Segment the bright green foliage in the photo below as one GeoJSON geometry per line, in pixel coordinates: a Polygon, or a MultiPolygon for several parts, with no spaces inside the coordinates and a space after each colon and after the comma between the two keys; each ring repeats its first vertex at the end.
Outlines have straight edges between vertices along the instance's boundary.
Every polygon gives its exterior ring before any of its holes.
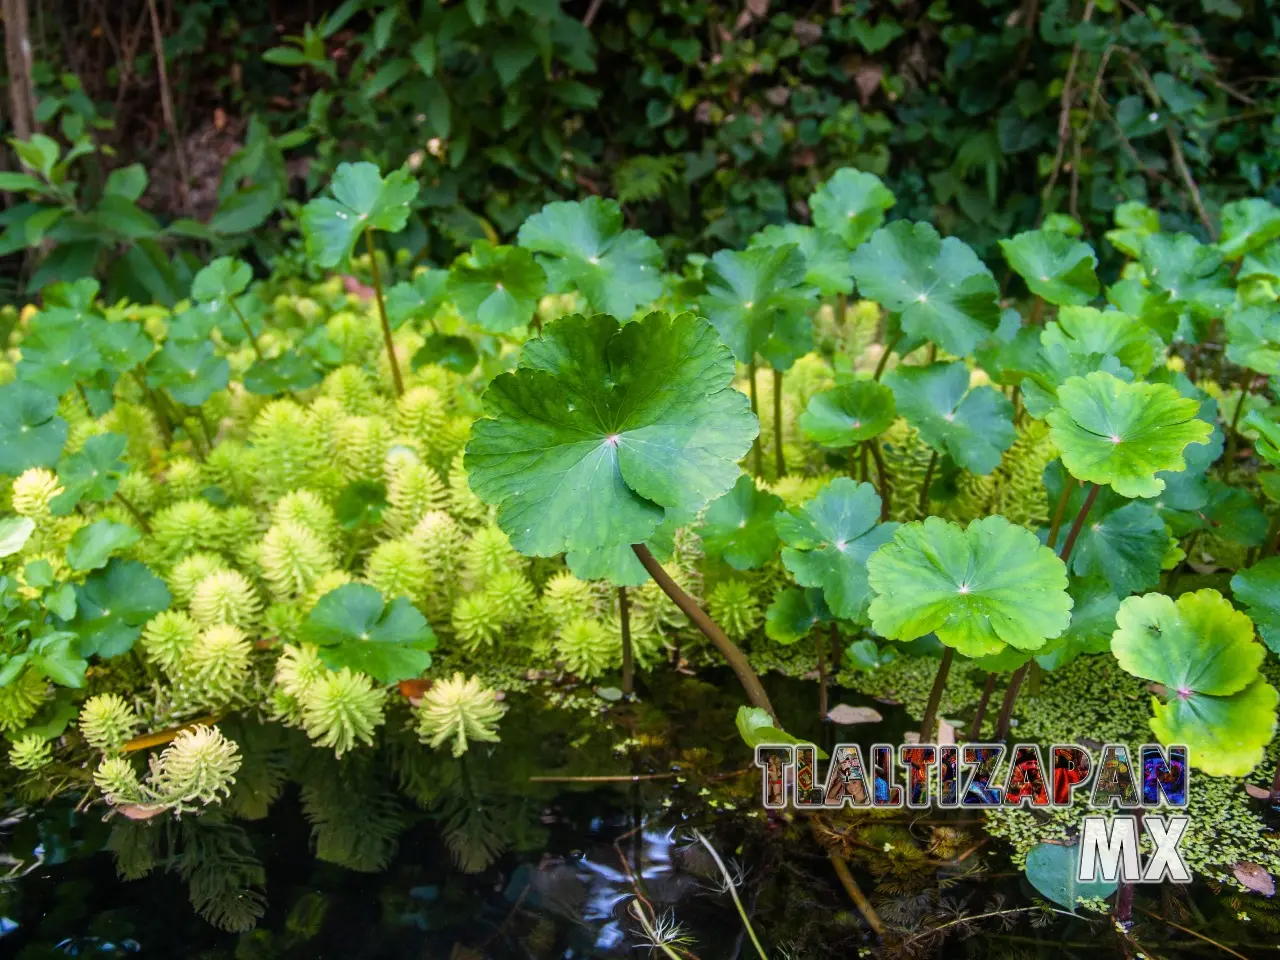
{"type": "Polygon", "coordinates": [[[394,331],[409,321],[417,319],[430,320],[441,306],[446,302],[447,290],[450,274],[442,270],[420,270],[410,279],[394,285],[387,291],[386,304],[389,324],[394,331]]]}
{"type": "Polygon", "coordinates": [[[32,467],[51,466],[56,463],[66,439],[68,427],[66,421],[57,415],[58,397],[22,381],[0,386],[0,474],[15,476],[32,467]]]}
{"type": "Polygon", "coordinates": [[[1266,306],[1255,306],[1231,312],[1227,317],[1225,323],[1228,341],[1226,348],[1227,358],[1234,363],[1248,367],[1268,376],[1280,376],[1280,309],[1274,304],[1266,306]]]}
{"type": "Polygon", "coordinates": [[[1151,383],[1127,383],[1110,374],[1099,372],[1067,380],[1058,391],[1059,406],[1047,415],[1053,439],[1070,474],[1083,481],[1110,485],[1115,492],[1126,497],[1151,497],[1159,494],[1166,484],[1156,474],[1164,470],[1184,470],[1183,450],[1190,443],[1207,443],[1213,428],[1198,417],[1198,402],[1180,396],[1173,386],[1151,383]]]}
{"type": "Polygon", "coordinates": [[[750,476],[743,474],[731,490],[711,503],[703,516],[701,530],[704,548],[708,556],[720,557],[734,569],[747,570],[761,567],[773,556],[777,547],[778,535],[774,528],[774,515],[782,506],[782,500],[773,494],[759,490],[750,476]]]}
{"type": "Polygon", "coordinates": [[[805,264],[803,283],[815,287],[822,296],[852,293],[853,280],[847,251],[836,237],[821,230],[796,224],[769,225],[751,238],[750,246],[773,248],[793,246],[803,255],[805,264]]]}
{"type": "Polygon", "coordinates": [[[1038,543],[1034,535],[997,515],[973,522],[966,529],[935,517],[898,527],[892,542],[878,549],[867,561],[868,580],[876,595],[868,610],[873,629],[890,640],[912,640],[933,632],[941,642],[970,657],[1000,653],[1007,645],[1032,652],[1062,633],[1069,625],[1072,600],[1068,594],[1066,568],[1052,551],[1038,543]]]}
{"type": "Polygon", "coordinates": [[[1036,655],[1036,661],[1044,670],[1057,670],[1084,655],[1108,653],[1120,600],[1106,581],[1093,578],[1083,579],[1077,577],[1070,580],[1069,591],[1073,601],[1070,625],[1065,632],[1036,655]]]}
{"type": "Polygon", "coordinates": [[[881,500],[869,483],[857,484],[846,478],[837,478],[802,507],[778,514],[775,523],[785,546],[782,552],[783,563],[800,586],[821,588],[826,604],[837,618],[865,623],[871,592],[868,582],[867,560],[876,550],[893,539],[898,523],[879,524],[881,500]]]}
{"type": "Polygon", "coordinates": [[[108,693],[91,697],[85,701],[81,708],[78,723],[81,733],[89,744],[100,751],[115,752],[131,737],[139,722],[139,718],[127,702],[120,696],[108,693]]]}
{"type": "Polygon", "coordinates": [[[1235,260],[1263,246],[1280,236],[1280,209],[1263,198],[1248,198],[1227,203],[1222,210],[1222,233],[1217,245],[1226,259],[1235,260]]]}
{"type": "Polygon", "coordinates": [[[886,383],[893,390],[898,410],[934,450],[950,456],[961,466],[975,473],[988,474],[999,465],[1002,452],[1011,446],[1016,436],[1012,420],[1013,406],[1000,392],[988,386],[981,386],[971,389],[969,373],[963,362],[934,364],[924,367],[898,367],[885,377],[886,383]]]}
{"type": "Polygon", "coordinates": [[[302,635],[320,648],[321,657],[330,668],[336,670],[347,668],[369,674],[383,684],[419,676],[432,664],[431,651],[436,647],[436,637],[424,617],[403,596],[386,603],[375,588],[359,584],[347,584],[327,593],[319,599],[303,627],[302,635]]]}
{"type": "Polygon", "coordinates": [[[912,336],[929,339],[945,350],[956,355],[969,354],[990,335],[999,322],[998,287],[990,271],[966,244],[954,237],[942,238],[930,224],[896,221],[876,231],[853,255],[853,269],[859,292],[899,315],[903,331],[912,336]]]}
{"type": "Polygon", "coordinates": [[[227,359],[216,354],[213,343],[205,341],[186,345],[171,341],[148,362],[146,378],[149,386],[165,389],[178,402],[194,406],[202,405],[217,391],[225,389],[228,383],[230,367],[227,359]]]}
{"type": "Polygon", "coordinates": [[[1244,775],[1261,761],[1263,748],[1274,734],[1279,694],[1261,678],[1258,669],[1267,651],[1254,640],[1252,622],[1216,591],[1207,589],[1181,595],[1176,601],[1160,593],[1125,599],[1118,612],[1111,648],[1122,668],[1131,674],[1164,685],[1163,697],[1153,697],[1151,727],[1162,743],[1187,743],[1191,764],[1214,776],[1244,775]]]}
{"type": "Polygon", "coordinates": [[[1158,212],[1139,202],[1130,201],[1117,206],[1115,213],[1116,229],[1107,231],[1106,238],[1111,244],[1129,257],[1136,259],[1141,257],[1144,242],[1146,238],[1161,231],[1158,212]]]}
{"type": "Polygon", "coordinates": [[[141,538],[139,531],[132,526],[108,520],[100,520],[75,532],[66,549],[66,559],[72,570],[83,571],[95,570],[105,567],[111,557],[138,542],[141,538]]]}
{"type": "Polygon", "coordinates": [[[893,390],[884,385],[870,380],[857,380],[839,384],[832,389],[815,394],[804,413],[798,418],[798,424],[807,436],[826,447],[845,448],[879,436],[892,424],[896,413],[893,390]]]}
{"type": "Polygon", "coordinates": [[[1222,262],[1222,255],[1216,248],[1202,244],[1190,235],[1182,233],[1173,236],[1155,234],[1143,240],[1141,263],[1152,285],[1168,294],[1170,301],[1185,305],[1193,314],[1207,320],[1222,313],[1233,303],[1234,295],[1229,286],[1229,272],[1222,262]]]}
{"type": "Polygon", "coordinates": [[[409,206],[418,193],[418,185],[406,170],[398,170],[383,178],[375,164],[362,162],[339,164],[330,185],[332,197],[319,197],[310,201],[303,210],[301,224],[309,256],[321,267],[334,267],[351,255],[353,246],[365,229],[396,233],[405,227],[410,211],[409,206]]]}
{"type": "Polygon", "coordinates": [[[1059,345],[1070,355],[1095,361],[1100,357],[1114,357],[1136,374],[1144,375],[1149,371],[1162,347],[1160,340],[1154,333],[1126,314],[1115,310],[1101,311],[1091,307],[1069,306],[1059,310],[1055,321],[1046,324],[1040,339],[1047,353],[1059,345]]]}
{"type": "Polygon", "coordinates": [[[120,434],[105,434],[87,438],[79,451],[63,458],[58,467],[58,477],[64,491],[50,502],[50,511],[59,516],[69,514],[81,500],[99,502],[110,499],[118,489],[120,478],[128,470],[122,459],[128,440],[120,434]]]}
{"type": "Polygon", "coordinates": [[[700,301],[701,309],[740,362],[752,363],[757,354],[764,357],[774,369],[785,370],[812,348],[812,326],[808,316],[814,291],[806,285],[806,261],[799,249],[792,246],[756,246],[742,252],[721,250],[703,267],[707,293],[700,301]]]}
{"type": "Polygon", "coordinates": [[[657,313],[625,327],[609,316],[561,318],[525,349],[518,371],[496,377],[485,396],[488,417],[475,423],[465,462],[473,491],[497,507],[499,523],[521,553],[548,557],[569,550],[596,550],[646,541],[669,511],[688,516],[730,488],[740,472],[736,461],[747,452],[757,429],[745,396],[732,389],[733,361],[710,325],[688,313],[673,318],[657,313]]]}
{"type": "MultiPolygon", "coordinates": [[[[736,717],[736,725],[740,735],[748,748],[753,750],[756,746],[764,744],[798,744],[806,742],[797,739],[774,725],[775,721],[762,708],[744,706],[739,707],[736,717]]],[[[816,754],[824,760],[828,755],[819,747],[816,754]]]]}
{"type": "Polygon", "coordinates": [[[239,296],[246,290],[252,278],[252,269],[246,262],[230,257],[218,257],[198,272],[192,282],[191,297],[198,302],[205,303],[220,300],[226,301],[239,296]]]}
{"type": "Polygon", "coordinates": [[[1237,572],[1231,580],[1231,586],[1235,599],[1247,607],[1262,639],[1273,652],[1280,656],[1280,557],[1270,557],[1253,566],[1237,572]]]}
{"type": "Polygon", "coordinates": [[[301,689],[298,695],[302,727],[318,746],[333,748],[336,756],[340,757],[360,744],[372,744],[377,727],[382,725],[385,694],[374,686],[369,676],[344,666],[336,672],[325,671],[301,689]]]}
{"type": "Polygon", "coordinates": [[[451,678],[437,681],[423,696],[421,703],[415,708],[417,720],[416,729],[420,740],[432,747],[439,747],[446,741],[452,741],[452,756],[458,757],[465,753],[472,742],[496,742],[500,739],[497,733],[497,724],[506,711],[506,705],[496,700],[496,691],[486,688],[477,677],[465,677],[459,673],[451,678]]]}
{"type": "Polygon", "coordinates": [[[815,226],[840,239],[849,250],[860,247],[883,222],[885,212],[896,203],[893,193],[873,174],[848,168],[838,170],[809,197],[809,205],[815,226]]]}
{"type": "Polygon", "coordinates": [[[477,241],[470,252],[459,257],[450,271],[447,290],[461,315],[469,322],[491,332],[500,333],[529,324],[545,287],[544,272],[528,251],[520,247],[494,246],[486,241],[477,241]]]}
{"type": "Polygon", "coordinates": [[[1007,262],[1023,279],[1032,293],[1055,305],[1084,305],[1097,296],[1099,287],[1095,271],[1098,259],[1088,244],[1075,240],[1058,231],[1036,230],[1018,234],[1011,239],[1001,240],[1000,244],[1007,262]]]}
{"type": "Polygon", "coordinates": [[[638,230],[624,230],[621,210],[614,200],[594,196],[580,202],[558,202],[549,204],[519,227],[518,244],[538,255],[552,289],[558,291],[578,290],[591,308],[627,320],[641,306],[656,299],[661,289],[662,254],[655,241],[638,230]]]}

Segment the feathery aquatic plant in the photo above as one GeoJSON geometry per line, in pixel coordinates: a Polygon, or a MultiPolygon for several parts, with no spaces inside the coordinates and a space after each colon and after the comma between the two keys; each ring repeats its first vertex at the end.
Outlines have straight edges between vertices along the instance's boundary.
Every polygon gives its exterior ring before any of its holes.
{"type": "Polygon", "coordinates": [[[328,671],[304,687],[298,696],[303,729],[318,746],[331,747],[339,757],[360,743],[372,744],[375,730],[383,721],[384,692],[374,687],[372,680],[367,676],[344,667],[340,672],[328,671]]]}
{"type": "Polygon", "coordinates": [[[111,693],[92,696],[82,704],[79,716],[78,725],[86,741],[95,748],[107,753],[115,752],[132,736],[140,721],[132,706],[119,695],[111,693]]]}
{"type": "Polygon", "coordinates": [[[44,702],[49,686],[43,678],[30,669],[22,671],[10,684],[0,687],[0,731],[7,732],[20,729],[36,714],[44,702]]]}
{"type": "Polygon", "coordinates": [[[286,521],[272,526],[265,535],[258,551],[258,560],[264,577],[275,599],[289,599],[306,594],[320,577],[337,566],[328,547],[311,529],[295,522],[286,521]]]}
{"type": "Polygon", "coordinates": [[[213,553],[193,553],[179,560],[169,571],[165,578],[175,604],[184,606],[189,604],[197,586],[208,577],[216,572],[226,570],[228,565],[221,555],[213,553]]]}
{"type": "Polygon", "coordinates": [[[763,618],[759,602],[746,580],[730,579],[721,582],[714,588],[708,598],[709,613],[731,638],[738,640],[745,638],[761,624],[763,618]]]}
{"type": "Polygon", "coordinates": [[[11,498],[12,509],[15,513],[38,521],[48,516],[51,501],[63,490],[55,473],[48,469],[36,467],[26,470],[13,480],[11,498]]]}
{"type": "Polygon", "coordinates": [[[247,629],[257,622],[262,610],[262,604],[252,583],[242,574],[235,570],[224,569],[214,571],[199,582],[192,594],[189,607],[192,618],[202,626],[225,624],[247,629]]]}
{"type": "Polygon", "coordinates": [[[167,610],[156,615],[144,627],[140,641],[147,656],[167,673],[173,673],[190,648],[200,635],[200,626],[183,610],[167,610]]]}
{"type": "Polygon", "coordinates": [[[35,734],[21,737],[11,747],[8,755],[10,764],[16,769],[26,772],[35,772],[52,762],[52,750],[48,741],[35,734]]]}
{"type": "Polygon", "coordinates": [[[188,646],[177,666],[178,693],[183,702],[202,706],[222,704],[234,699],[240,694],[248,678],[253,647],[241,629],[228,623],[220,623],[206,628],[193,643],[188,646]]]}
{"type": "Polygon", "coordinates": [[[570,672],[585,680],[591,680],[617,664],[620,659],[620,645],[617,639],[601,621],[587,618],[580,618],[570,622],[560,629],[554,644],[556,654],[570,672]]]}
{"type": "Polygon", "coordinates": [[[495,691],[485,687],[477,677],[466,677],[461,673],[455,673],[452,678],[436,681],[424,695],[415,710],[417,721],[416,728],[419,739],[433,748],[439,747],[447,740],[452,740],[452,755],[456,758],[465,753],[471,742],[496,742],[500,739],[497,732],[498,723],[507,710],[506,705],[497,700],[495,691]]]}
{"type": "Polygon", "coordinates": [[[421,599],[422,592],[427,586],[428,568],[415,543],[408,539],[387,540],[376,547],[369,555],[365,564],[365,580],[387,598],[404,596],[415,602],[421,599]]]}
{"type": "Polygon", "coordinates": [[[152,756],[147,787],[156,800],[179,815],[184,812],[221,801],[228,796],[242,761],[237,744],[225,737],[218,728],[201,724],[181,730],[158,758],[152,756]]]}

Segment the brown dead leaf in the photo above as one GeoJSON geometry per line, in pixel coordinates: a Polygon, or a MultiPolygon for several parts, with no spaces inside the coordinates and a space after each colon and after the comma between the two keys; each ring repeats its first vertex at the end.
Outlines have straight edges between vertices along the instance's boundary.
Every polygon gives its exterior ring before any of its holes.
{"type": "Polygon", "coordinates": [[[167,809],[163,806],[157,806],[141,804],[123,804],[113,808],[128,819],[138,821],[150,819],[162,813],[167,809]]]}
{"type": "Polygon", "coordinates": [[[1267,788],[1253,784],[1245,784],[1245,792],[1251,797],[1255,799],[1266,801],[1270,801],[1270,792],[1267,788]]]}
{"type": "Polygon", "coordinates": [[[797,20],[793,27],[793,34],[803,48],[819,41],[822,35],[822,26],[808,20],[797,20]]]}
{"type": "Polygon", "coordinates": [[[877,723],[883,721],[883,716],[874,708],[863,706],[853,706],[841,703],[832,708],[827,715],[829,719],[838,724],[847,725],[862,723],[877,723]]]}
{"type": "Polygon", "coordinates": [[[854,82],[857,89],[862,106],[867,106],[871,98],[879,89],[884,70],[879,64],[863,64],[856,68],[853,75],[854,82]]]}
{"type": "Polygon", "coordinates": [[[1233,873],[1237,880],[1250,890],[1269,897],[1274,896],[1275,892],[1275,881],[1269,872],[1259,865],[1251,862],[1241,861],[1233,865],[1233,873]]]}

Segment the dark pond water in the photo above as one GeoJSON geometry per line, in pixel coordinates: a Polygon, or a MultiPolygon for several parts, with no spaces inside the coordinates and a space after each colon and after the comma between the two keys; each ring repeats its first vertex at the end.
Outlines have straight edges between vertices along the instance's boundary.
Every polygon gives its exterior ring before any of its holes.
{"type": "MultiPolygon", "coordinates": [[[[729,960],[759,957],[700,833],[726,862],[764,954],[772,960],[883,957],[1280,957],[1276,937],[1233,916],[1231,903],[1203,885],[1177,897],[1167,888],[1138,892],[1133,930],[1120,936],[1107,918],[1063,916],[1034,908],[1031,888],[970,815],[887,819],[845,832],[854,883],[866,892],[888,932],[879,939],[851,900],[807,821],[770,820],[755,810],[760,787],[732,723],[739,696],[730,676],[696,679],[672,674],[635,705],[588,701],[587,709],[553,710],[534,697],[513,697],[499,746],[473,748],[462,762],[424,752],[404,736],[338,762],[269,728],[226,729],[244,748],[243,792],[229,811],[167,823],[104,821],[100,806],[78,814],[69,801],[34,811],[10,810],[1,839],[13,874],[0,888],[0,957],[118,956],[221,958],[421,958],[435,960],[667,957],[729,960]],[[648,778],[634,783],[556,779],[633,774],[648,778]],[[217,928],[196,910],[227,926],[253,926],[236,932],[217,928]]],[[[817,721],[815,685],[774,677],[769,690],[789,730],[819,741],[899,742],[909,723],[900,709],[836,690],[831,702],[876,706],[883,723],[839,728],[817,721]]]]}

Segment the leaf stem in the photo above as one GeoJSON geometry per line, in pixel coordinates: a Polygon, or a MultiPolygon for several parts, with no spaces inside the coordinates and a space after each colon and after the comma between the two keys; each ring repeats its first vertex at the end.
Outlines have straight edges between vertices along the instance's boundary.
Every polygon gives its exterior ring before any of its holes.
{"type": "Polygon", "coordinates": [[[865,442],[859,445],[860,449],[859,482],[868,482],[869,476],[869,447],[865,442]]]}
{"type": "Polygon", "coordinates": [[[873,381],[880,381],[886,368],[890,354],[902,337],[902,333],[900,331],[890,342],[884,345],[883,351],[875,369],[873,376],[873,381]]]}
{"type": "Polygon", "coordinates": [[[829,711],[828,694],[827,647],[833,639],[837,648],[839,637],[837,625],[833,622],[831,628],[830,639],[820,631],[816,634],[817,665],[819,684],[819,695],[818,706],[819,720],[825,720],[829,711]]]}
{"type": "Polygon", "coordinates": [[[979,737],[986,710],[998,679],[998,675],[994,672],[990,672],[987,676],[983,691],[977,706],[968,736],[969,741],[976,742],[979,737]]]}
{"type": "Polygon", "coordinates": [[[1060,559],[1069,566],[1069,561],[1073,550],[1085,522],[1096,500],[1101,488],[1096,484],[1092,484],[1081,508],[1074,520],[1060,554],[1060,559]]]}
{"type": "Polygon", "coordinates": [[[238,318],[248,340],[253,349],[258,360],[262,361],[264,357],[260,347],[257,342],[249,323],[236,301],[234,296],[229,296],[228,300],[233,311],[238,318]]]}
{"type": "Polygon", "coordinates": [[[778,718],[757,674],[744,654],[686,592],[679,587],[656,559],[645,544],[632,544],[632,550],[650,575],[664,592],[713,644],[733,669],[752,704],[765,710],[777,724],[778,718]]]}
{"type": "Polygon", "coordinates": [[[76,379],[75,386],[84,405],[87,416],[93,418],[93,411],[86,392],[82,384],[76,379]]]}
{"type": "Polygon", "coordinates": [[[929,461],[922,484],[919,499],[919,512],[922,518],[927,515],[929,499],[929,492],[931,485],[933,476],[939,457],[938,451],[934,450],[929,461]]]}
{"type": "Polygon", "coordinates": [[[881,504],[880,521],[884,522],[888,521],[890,510],[890,492],[887,481],[887,473],[878,438],[873,438],[869,443],[872,455],[876,466],[881,504]]]}
{"type": "Polygon", "coordinates": [[[391,331],[387,315],[383,290],[372,231],[369,227],[364,232],[370,260],[370,271],[373,282],[381,327],[397,397],[403,396],[404,386],[396,355],[391,331]]]}
{"type": "Polygon", "coordinates": [[[938,710],[947,681],[954,657],[954,649],[948,645],[945,649],[936,673],[925,711],[920,730],[920,743],[929,743],[938,710]]]}
{"type": "Polygon", "coordinates": [[[166,412],[157,395],[146,382],[142,375],[136,367],[132,372],[144,395],[157,417],[157,422],[166,446],[172,444],[173,432],[173,425],[170,421],[166,412]]]}
{"type": "Polygon", "coordinates": [[[1047,546],[1051,549],[1055,547],[1057,538],[1066,509],[1077,481],[1074,476],[1067,474],[1064,481],[1063,490],[1058,501],[1052,518],[1047,540],[1047,546]]]}
{"type": "Polygon", "coordinates": [[[1237,430],[1239,421],[1249,395],[1253,380],[1253,371],[1245,367],[1240,382],[1240,397],[1235,408],[1227,435],[1226,451],[1223,460],[1223,468],[1222,475],[1224,480],[1228,477],[1235,460],[1238,443],[1238,434],[1237,430]]]}
{"type": "MultiPolygon", "coordinates": [[[[754,359],[748,365],[748,370],[750,405],[751,411],[759,419],[759,409],[757,387],[757,368],[754,359]]],[[[754,475],[758,477],[762,475],[762,450],[758,432],[753,442],[752,448],[753,468],[754,475]]]]}
{"type": "Polygon", "coordinates": [[[618,597],[622,651],[622,688],[624,694],[629,695],[633,693],[634,688],[633,671],[633,651],[630,621],[630,610],[626,587],[618,586],[618,597]]]}
{"type": "Polygon", "coordinates": [[[739,897],[733,878],[716,850],[699,830],[695,830],[694,835],[709,852],[721,873],[737,911],[749,937],[759,957],[763,960],[767,960],[767,956],[753,928],[749,918],[739,897]]]}
{"type": "Polygon", "coordinates": [[[786,466],[783,448],[782,397],[782,388],[783,374],[781,370],[773,369],[773,399],[775,450],[775,461],[776,479],[786,476],[786,466]]]}
{"type": "Polygon", "coordinates": [[[116,499],[120,502],[139,524],[142,530],[146,535],[152,532],[149,523],[134,504],[121,493],[117,490],[115,494],[116,499]]]}

